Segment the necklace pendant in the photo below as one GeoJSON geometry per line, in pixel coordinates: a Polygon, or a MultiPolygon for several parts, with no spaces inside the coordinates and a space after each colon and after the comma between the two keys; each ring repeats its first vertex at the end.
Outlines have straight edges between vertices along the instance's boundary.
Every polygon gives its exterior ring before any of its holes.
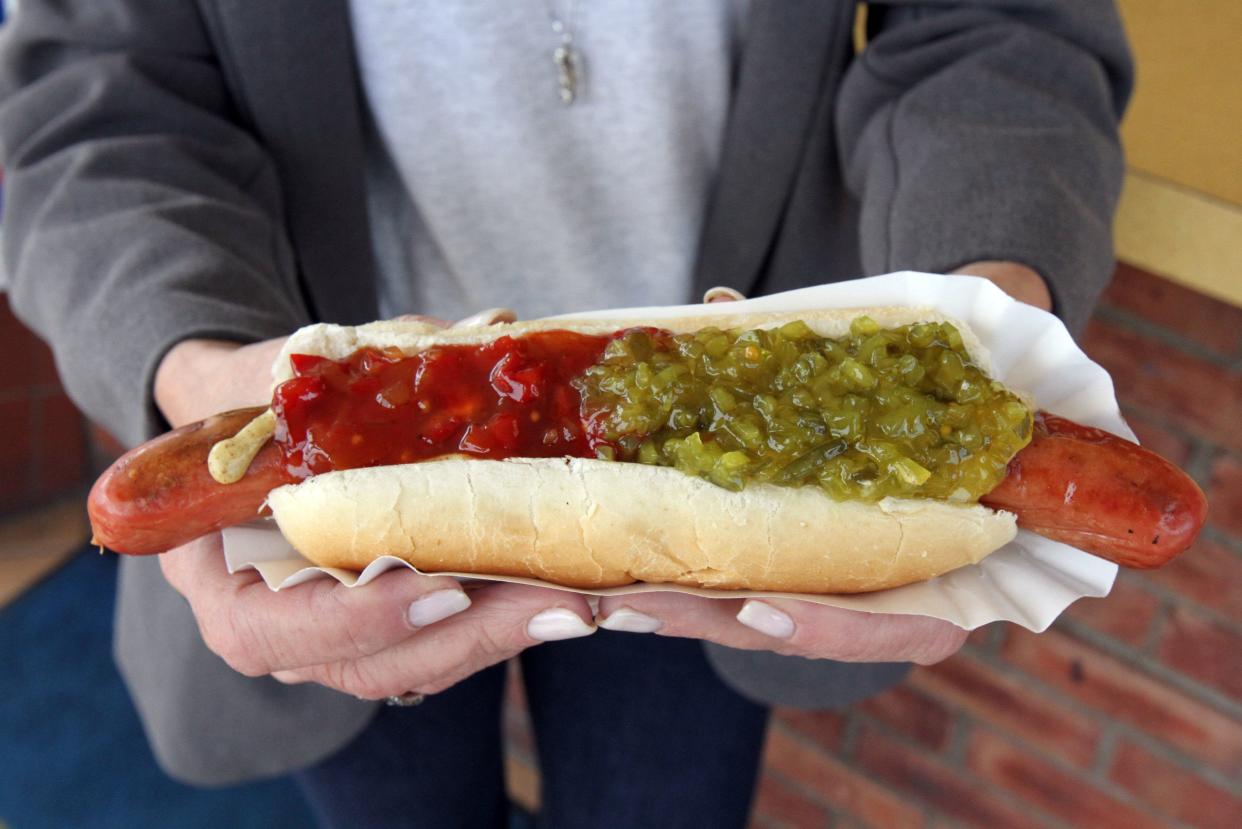
{"type": "Polygon", "coordinates": [[[557,68],[558,76],[559,93],[563,104],[568,107],[574,103],[577,97],[581,68],[580,54],[569,44],[563,44],[555,49],[553,53],[553,60],[557,68]]]}

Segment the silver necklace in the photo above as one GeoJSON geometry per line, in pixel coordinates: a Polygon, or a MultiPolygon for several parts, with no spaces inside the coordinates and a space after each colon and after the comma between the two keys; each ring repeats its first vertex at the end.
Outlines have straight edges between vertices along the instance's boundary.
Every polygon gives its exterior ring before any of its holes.
{"type": "Polygon", "coordinates": [[[573,20],[575,9],[575,0],[569,0],[564,20],[560,18],[549,0],[547,9],[552,31],[559,39],[559,43],[552,53],[552,59],[557,71],[559,93],[562,103],[567,107],[572,105],[578,97],[583,79],[583,60],[581,54],[574,44],[573,20]]]}

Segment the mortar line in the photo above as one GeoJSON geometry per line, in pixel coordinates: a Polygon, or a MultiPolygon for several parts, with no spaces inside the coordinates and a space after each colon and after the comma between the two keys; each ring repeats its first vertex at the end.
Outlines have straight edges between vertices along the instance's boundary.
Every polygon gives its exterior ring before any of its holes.
{"type": "MultiPolygon", "coordinates": [[[[1152,641],[1145,641],[1141,647],[1143,654],[1154,658],[1155,646],[1166,630],[1170,613],[1174,607],[1188,607],[1215,623],[1232,630],[1242,633],[1242,621],[1231,618],[1224,612],[1205,605],[1200,602],[1161,584],[1144,582],[1144,588],[1161,601],[1161,606],[1148,637],[1152,641]]],[[[1242,566],[1241,560],[1237,565],[1242,566]]],[[[1237,551],[1230,551],[1232,555],[1237,551]]]]}
{"type": "Polygon", "coordinates": [[[1111,305],[1099,305],[1093,313],[1094,318],[1129,329],[1133,333],[1140,334],[1174,347],[1185,354],[1217,367],[1229,370],[1233,368],[1233,356],[1220,353],[1186,335],[1173,331],[1130,311],[1111,305]]]}
{"type": "Polygon", "coordinates": [[[1180,769],[1236,796],[1242,797],[1242,772],[1232,776],[1227,772],[1213,767],[1200,760],[1188,757],[1178,749],[1162,741],[1158,738],[1127,723],[1117,723],[1117,732],[1118,742],[1122,736],[1180,769]]]}
{"type": "Polygon", "coordinates": [[[1115,642],[1110,638],[1081,623],[1066,619],[1065,624],[1081,639],[1105,652],[1130,668],[1163,681],[1208,707],[1227,717],[1242,719],[1242,703],[1231,698],[1225,693],[1185,677],[1179,672],[1152,658],[1139,654],[1144,664],[1137,663],[1133,649],[1115,642]]]}

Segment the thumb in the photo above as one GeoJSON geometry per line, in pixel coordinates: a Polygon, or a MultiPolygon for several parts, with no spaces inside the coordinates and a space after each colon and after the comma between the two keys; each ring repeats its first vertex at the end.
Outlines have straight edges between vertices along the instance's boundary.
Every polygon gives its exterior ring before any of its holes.
{"type": "Polygon", "coordinates": [[[703,299],[704,304],[710,304],[720,302],[727,302],[744,300],[745,296],[737,290],[727,286],[716,286],[708,289],[704,294],[703,299]]]}

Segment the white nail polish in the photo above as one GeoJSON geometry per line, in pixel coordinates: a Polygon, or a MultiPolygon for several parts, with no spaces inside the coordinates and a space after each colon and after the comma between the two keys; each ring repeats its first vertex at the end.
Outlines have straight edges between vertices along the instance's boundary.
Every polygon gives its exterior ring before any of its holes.
{"type": "Polygon", "coordinates": [[[704,293],[703,302],[708,304],[726,299],[734,301],[740,301],[745,299],[745,296],[735,289],[727,286],[715,286],[710,288],[704,293]]]}
{"type": "Polygon", "coordinates": [[[604,619],[598,622],[598,626],[607,630],[638,633],[651,633],[660,629],[664,625],[661,621],[653,617],[626,607],[620,607],[604,619]]]}
{"type": "Polygon", "coordinates": [[[595,627],[585,623],[577,613],[565,608],[550,608],[537,614],[528,621],[526,632],[530,638],[540,641],[555,641],[585,636],[595,632],[595,627]]]}
{"type": "Polygon", "coordinates": [[[470,606],[471,600],[463,591],[449,588],[435,591],[427,594],[411,603],[407,612],[407,617],[410,624],[417,628],[425,627],[464,610],[470,606]]]}
{"type": "Polygon", "coordinates": [[[788,639],[793,635],[795,628],[792,618],[787,614],[764,602],[752,599],[746,601],[736,618],[743,624],[763,634],[781,639],[788,639]]]}

